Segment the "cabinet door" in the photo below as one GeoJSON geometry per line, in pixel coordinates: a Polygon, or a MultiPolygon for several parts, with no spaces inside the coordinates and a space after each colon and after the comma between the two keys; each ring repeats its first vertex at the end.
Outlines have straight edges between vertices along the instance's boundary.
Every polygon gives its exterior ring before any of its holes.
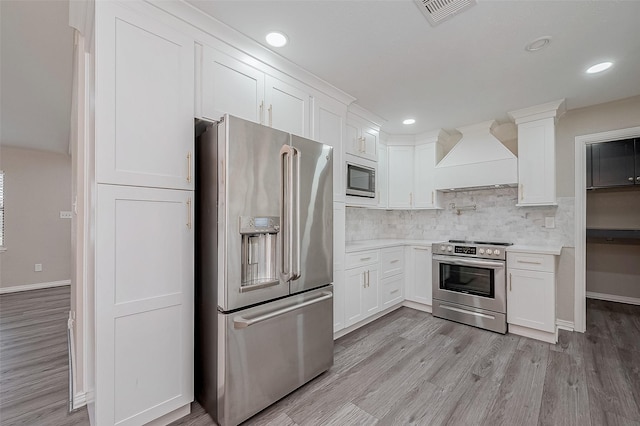
{"type": "Polygon", "coordinates": [[[587,145],[586,148],[586,188],[592,188],[593,186],[592,169],[592,145],[587,145]]]}
{"type": "Polygon", "coordinates": [[[412,247],[414,260],[413,269],[413,301],[431,306],[432,304],[432,253],[430,247],[412,247]]]}
{"type": "Polygon", "coordinates": [[[345,314],[346,308],[346,299],[347,297],[346,292],[345,271],[334,269],[334,275],[333,310],[334,315],[333,322],[333,329],[334,333],[346,328],[345,314]]]}
{"type": "Polygon", "coordinates": [[[110,185],[98,185],[97,192],[95,298],[96,326],[96,423],[101,425],[126,424],[144,424],[186,405],[193,400],[193,339],[194,233],[192,228],[191,191],[182,191],[110,185]]]}
{"type": "Polygon", "coordinates": [[[362,145],[362,140],[360,135],[361,131],[358,125],[347,121],[346,126],[346,130],[345,153],[360,156],[363,150],[362,145]]]}
{"type": "Polygon", "coordinates": [[[519,195],[518,204],[551,204],[556,202],[555,191],[555,131],[554,118],[550,118],[518,124],[518,167],[519,195]]]}
{"type": "Polygon", "coordinates": [[[365,273],[365,287],[363,291],[363,312],[365,317],[367,317],[378,312],[380,305],[378,287],[379,289],[379,273],[377,267],[367,267],[365,273]]]}
{"type": "Polygon", "coordinates": [[[309,93],[288,84],[270,76],[266,76],[265,81],[265,100],[266,110],[265,123],[271,127],[305,137],[309,137],[310,107],[310,97],[309,93]]]}
{"type": "Polygon", "coordinates": [[[436,144],[424,144],[415,147],[414,164],[415,172],[414,189],[415,198],[414,201],[414,207],[419,208],[432,208],[436,207],[435,174],[435,166],[436,144]]]}
{"type": "Polygon", "coordinates": [[[413,161],[414,149],[410,146],[388,146],[388,195],[390,208],[411,208],[413,204],[413,179],[414,175],[413,166],[413,161]]]}
{"type": "Polygon", "coordinates": [[[97,2],[95,35],[96,55],[95,110],[96,114],[95,133],[96,182],[103,183],[182,189],[194,189],[192,176],[194,132],[194,40],[151,18],[126,7],[112,2],[97,2]]]}
{"type": "Polygon", "coordinates": [[[624,140],[592,144],[592,178],[594,187],[622,186],[633,185],[635,181],[634,139],[628,139],[624,140]]]}
{"type": "Polygon", "coordinates": [[[358,268],[354,269],[346,270],[345,303],[345,324],[347,328],[364,318],[363,297],[363,291],[366,285],[365,276],[366,268],[358,268]]]}
{"type": "Polygon", "coordinates": [[[314,101],[313,139],[329,145],[333,147],[333,181],[334,201],[345,201],[345,189],[344,176],[345,170],[343,156],[343,144],[345,128],[346,112],[346,105],[340,103],[324,97],[316,97],[314,101]]]}
{"type": "Polygon", "coordinates": [[[333,299],[334,303],[334,332],[338,331],[345,327],[345,300],[346,296],[345,283],[345,219],[346,212],[344,203],[334,203],[333,218],[334,229],[333,236],[333,240],[334,282],[334,295],[333,299]]]}
{"type": "Polygon", "coordinates": [[[388,206],[389,193],[388,188],[388,153],[386,145],[380,145],[378,152],[378,165],[376,177],[376,184],[378,200],[378,207],[387,208],[388,206]]]}
{"type": "Polygon", "coordinates": [[[363,150],[360,155],[362,157],[373,161],[377,161],[378,151],[378,145],[379,133],[376,129],[368,127],[364,127],[362,130],[361,136],[363,140],[362,146],[363,150]]]}
{"type": "Polygon", "coordinates": [[[201,91],[202,113],[203,117],[213,120],[219,120],[225,113],[257,123],[262,123],[264,115],[264,73],[208,46],[203,46],[202,53],[201,91]]]}
{"type": "Polygon", "coordinates": [[[636,184],[640,184],[640,139],[635,139],[635,182],[636,184]]]}
{"type": "Polygon", "coordinates": [[[507,300],[507,323],[527,327],[538,330],[549,332],[555,332],[555,292],[554,273],[515,269],[509,269],[507,300]]]}

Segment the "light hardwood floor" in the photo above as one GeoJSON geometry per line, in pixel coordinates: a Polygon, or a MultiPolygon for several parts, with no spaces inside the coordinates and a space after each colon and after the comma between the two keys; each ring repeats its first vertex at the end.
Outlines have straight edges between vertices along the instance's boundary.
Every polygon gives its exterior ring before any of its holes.
{"type": "MultiPolygon", "coordinates": [[[[459,425],[640,425],[640,306],[588,300],[588,330],[586,334],[561,332],[559,344],[551,345],[511,335],[505,336],[434,318],[429,314],[402,308],[336,341],[334,366],[327,372],[247,421],[245,425],[372,425],[376,424],[459,425]]],[[[0,425],[89,425],[85,408],[68,416],[66,409],[67,385],[66,320],[69,306],[69,288],[64,288],[0,295],[0,425]]],[[[214,424],[198,404],[194,402],[191,414],[172,425],[206,426],[214,424]]]]}
{"type": "Polygon", "coordinates": [[[67,413],[68,388],[67,321],[70,304],[70,291],[69,286],[15,293],[0,295],[0,425],[58,426],[89,425],[86,407],[71,414],[67,413]]]}

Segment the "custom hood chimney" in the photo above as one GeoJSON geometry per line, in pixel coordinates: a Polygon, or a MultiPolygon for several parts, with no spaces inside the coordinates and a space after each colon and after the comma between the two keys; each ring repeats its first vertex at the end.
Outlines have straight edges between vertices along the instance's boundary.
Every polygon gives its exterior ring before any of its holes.
{"type": "Polygon", "coordinates": [[[491,133],[497,123],[493,120],[463,127],[456,129],[462,133],[462,138],[436,166],[435,171],[435,179],[436,189],[442,191],[465,190],[517,185],[517,157],[491,133]]]}

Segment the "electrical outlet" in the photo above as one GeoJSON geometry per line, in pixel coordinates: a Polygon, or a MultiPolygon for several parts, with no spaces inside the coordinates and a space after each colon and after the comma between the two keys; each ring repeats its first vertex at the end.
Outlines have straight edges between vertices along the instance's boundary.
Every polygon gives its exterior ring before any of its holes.
{"type": "Polygon", "coordinates": [[[41,272],[43,270],[42,265],[43,264],[35,264],[35,266],[34,271],[37,272],[41,272]]]}
{"type": "Polygon", "coordinates": [[[553,216],[547,216],[549,217],[545,217],[545,228],[555,228],[555,217],[553,216]]]}
{"type": "Polygon", "coordinates": [[[71,219],[72,217],[72,212],[70,211],[60,211],[60,218],[63,219],[71,219]]]}

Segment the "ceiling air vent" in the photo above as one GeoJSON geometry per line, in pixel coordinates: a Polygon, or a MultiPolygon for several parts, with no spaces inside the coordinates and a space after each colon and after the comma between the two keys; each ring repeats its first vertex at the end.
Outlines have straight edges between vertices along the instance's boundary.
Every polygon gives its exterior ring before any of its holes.
{"type": "Polygon", "coordinates": [[[476,4],[476,0],[414,0],[420,9],[430,22],[432,26],[434,26],[475,5],[476,4]]]}

